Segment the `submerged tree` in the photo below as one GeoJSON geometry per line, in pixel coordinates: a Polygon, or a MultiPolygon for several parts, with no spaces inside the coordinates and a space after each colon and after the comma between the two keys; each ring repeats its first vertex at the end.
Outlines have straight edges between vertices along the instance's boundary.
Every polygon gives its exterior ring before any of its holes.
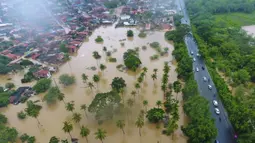
{"type": "Polygon", "coordinates": [[[68,86],[73,84],[73,82],[74,84],[76,80],[75,77],[67,74],[62,74],[59,78],[60,85],[61,84],[65,85],[63,86],[68,86]]]}
{"type": "Polygon", "coordinates": [[[39,105],[32,103],[34,102],[30,100],[28,101],[27,102],[27,108],[25,108],[25,111],[27,115],[36,119],[38,123],[38,125],[42,125],[41,124],[38,119],[39,113],[42,107],[39,105]]]}
{"type": "Polygon", "coordinates": [[[126,87],[126,84],[124,79],[120,77],[115,77],[112,81],[111,85],[112,89],[118,91],[116,92],[120,93],[120,90],[126,87]]]}
{"type": "Polygon", "coordinates": [[[141,87],[139,83],[136,83],[135,86],[136,89],[138,94],[139,94],[139,90],[141,87]]]}
{"type": "Polygon", "coordinates": [[[98,87],[98,83],[100,80],[100,79],[99,75],[95,75],[93,76],[93,80],[96,84],[97,82],[97,89],[98,87]]]}
{"type": "Polygon", "coordinates": [[[162,106],[162,103],[159,99],[156,103],[156,104],[158,107],[158,108],[162,106]]]}
{"type": "Polygon", "coordinates": [[[70,101],[72,102],[68,102],[65,107],[67,111],[69,111],[73,112],[74,108],[74,101],[70,101]]]}
{"type": "Polygon", "coordinates": [[[125,126],[124,120],[119,120],[116,122],[116,126],[122,130],[123,134],[125,134],[124,128],[125,126]]]}
{"type": "Polygon", "coordinates": [[[51,138],[49,142],[50,143],[59,143],[60,140],[56,137],[54,136],[52,137],[51,138]]]}
{"type": "Polygon", "coordinates": [[[137,95],[136,91],[132,91],[131,94],[134,98],[134,102],[135,100],[135,96],[137,95]]]}
{"type": "Polygon", "coordinates": [[[106,131],[102,129],[98,129],[96,133],[95,131],[95,135],[96,137],[94,138],[101,140],[102,143],[103,143],[104,138],[105,140],[106,135],[106,131]]]}
{"type": "Polygon", "coordinates": [[[84,110],[86,117],[88,117],[87,114],[86,109],[87,111],[87,105],[86,104],[82,104],[81,106],[81,110],[84,110]]]}
{"type": "MultiPolygon", "coordinates": [[[[178,80],[174,82],[173,85],[174,91],[178,94],[181,90],[182,87],[181,86],[180,80],[179,82],[178,80]]],[[[176,98],[177,100],[177,95],[176,98]]]]}
{"type": "Polygon", "coordinates": [[[147,113],[148,100],[144,100],[143,103],[144,108],[145,106],[145,110],[147,113]]]}
{"type": "Polygon", "coordinates": [[[81,114],[79,113],[73,113],[73,114],[72,118],[74,122],[79,123],[81,119],[81,114]]]}
{"type": "Polygon", "coordinates": [[[87,143],[88,143],[88,138],[87,138],[90,133],[90,130],[86,127],[82,126],[80,130],[80,134],[81,136],[86,138],[87,143]]]}
{"type": "Polygon", "coordinates": [[[97,66],[99,66],[100,58],[101,60],[101,55],[96,51],[93,52],[93,56],[97,61],[97,66]]]}
{"type": "Polygon", "coordinates": [[[82,75],[82,79],[84,83],[87,83],[88,77],[87,75],[83,73],[82,75]]]}
{"type": "Polygon", "coordinates": [[[100,69],[102,72],[107,68],[104,64],[100,64],[100,69]]]}
{"type": "Polygon", "coordinates": [[[139,134],[141,137],[141,129],[144,125],[144,121],[143,118],[139,117],[138,117],[135,123],[135,124],[139,129],[139,134]]]}
{"type": "Polygon", "coordinates": [[[47,102],[47,104],[52,104],[56,103],[56,102],[60,95],[61,96],[64,94],[62,93],[61,92],[58,87],[51,87],[48,91],[46,95],[44,96],[43,100],[47,102]]]}
{"type": "Polygon", "coordinates": [[[94,84],[92,82],[88,82],[88,86],[91,90],[91,92],[94,87],[94,84]]]}
{"type": "Polygon", "coordinates": [[[71,139],[72,139],[71,133],[70,133],[73,129],[73,125],[70,123],[65,121],[64,124],[64,125],[62,129],[64,132],[69,134],[71,139]]]}
{"type": "Polygon", "coordinates": [[[160,121],[164,118],[164,113],[165,113],[163,109],[157,108],[153,108],[148,111],[146,116],[150,122],[154,123],[158,123],[160,121]]]}

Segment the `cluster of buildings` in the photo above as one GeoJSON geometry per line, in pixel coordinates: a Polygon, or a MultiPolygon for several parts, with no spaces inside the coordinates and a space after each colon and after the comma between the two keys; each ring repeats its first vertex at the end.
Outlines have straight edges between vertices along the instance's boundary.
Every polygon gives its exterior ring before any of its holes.
{"type": "Polygon", "coordinates": [[[140,26],[142,29],[147,30],[157,29],[158,30],[163,30],[167,31],[172,29],[174,21],[173,20],[173,16],[177,13],[175,9],[176,9],[175,3],[174,1],[156,0],[129,0],[126,5],[122,7],[121,12],[121,14],[118,23],[115,27],[124,26],[140,26]]]}

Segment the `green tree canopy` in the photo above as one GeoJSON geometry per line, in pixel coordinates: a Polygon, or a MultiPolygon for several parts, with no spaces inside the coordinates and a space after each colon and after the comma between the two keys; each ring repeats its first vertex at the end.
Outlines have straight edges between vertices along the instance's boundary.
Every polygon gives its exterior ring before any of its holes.
{"type": "Polygon", "coordinates": [[[57,99],[58,101],[59,96],[63,95],[63,92],[62,94],[58,87],[51,87],[48,91],[46,95],[44,96],[43,100],[47,102],[47,104],[52,104],[56,103],[57,99]]]}
{"type": "Polygon", "coordinates": [[[68,48],[67,48],[65,43],[61,43],[60,46],[60,51],[66,53],[68,53],[68,48]]]}
{"type": "Polygon", "coordinates": [[[42,79],[41,79],[38,81],[37,82],[33,87],[34,90],[38,93],[42,93],[46,91],[50,88],[52,80],[51,82],[51,79],[48,79],[44,78],[42,79]]]}
{"type": "Polygon", "coordinates": [[[119,105],[121,100],[121,99],[118,93],[114,91],[109,91],[111,92],[103,93],[97,93],[95,97],[91,103],[88,108],[88,111],[92,113],[95,113],[97,118],[99,118],[99,119],[103,117],[108,118],[112,118],[115,111],[119,105]]]}
{"type": "Polygon", "coordinates": [[[2,143],[15,142],[18,136],[18,133],[16,129],[14,128],[10,128],[0,124],[0,142],[2,143]]]}
{"type": "Polygon", "coordinates": [[[127,33],[127,37],[133,37],[134,35],[133,31],[132,30],[128,30],[127,33]]]}
{"type": "Polygon", "coordinates": [[[163,119],[164,115],[164,113],[165,113],[163,109],[159,108],[153,108],[148,111],[146,116],[150,122],[154,123],[158,123],[159,122],[163,119]]]}
{"type": "Polygon", "coordinates": [[[60,140],[56,137],[54,136],[52,137],[51,138],[49,142],[50,143],[59,143],[60,140]]]}
{"type": "Polygon", "coordinates": [[[62,74],[59,78],[60,85],[61,84],[65,85],[63,86],[68,86],[74,84],[76,80],[74,76],[66,74],[62,74]]]}
{"type": "Polygon", "coordinates": [[[0,115],[0,126],[2,124],[6,124],[7,122],[7,117],[5,115],[1,114],[0,115]]]}
{"type": "Polygon", "coordinates": [[[121,77],[115,77],[112,81],[111,85],[112,89],[118,91],[116,92],[120,92],[120,90],[126,87],[126,85],[125,80],[121,77]]]}

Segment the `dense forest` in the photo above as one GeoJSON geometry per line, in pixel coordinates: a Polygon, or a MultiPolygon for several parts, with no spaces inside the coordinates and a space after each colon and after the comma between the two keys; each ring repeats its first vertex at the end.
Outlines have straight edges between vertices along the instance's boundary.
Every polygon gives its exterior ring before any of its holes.
{"type": "Polygon", "coordinates": [[[228,21],[221,21],[215,20],[218,14],[227,14],[235,12],[244,13],[250,13],[255,11],[255,0],[187,0],[186,4],[190,17],[192,26],[192,30],[200,51],[207,64],[210,73],[214,81],[220,96],[229,115],[229,118],[238,136],[238,141],[246,143],[255,142],[255,112],[254,107],[255,95],[255,91],[253,83],[255,82],[255,39],[248,35],[238,26],[229,25],[228,21]],[[233,96],[226,83],[223,78],[219,74],[219,72],[223,73],[228,79],[228,83],[233,87],[236,87],[242,85],[251,92],[248,94],[243,91],[239,96],[233,96]]]}

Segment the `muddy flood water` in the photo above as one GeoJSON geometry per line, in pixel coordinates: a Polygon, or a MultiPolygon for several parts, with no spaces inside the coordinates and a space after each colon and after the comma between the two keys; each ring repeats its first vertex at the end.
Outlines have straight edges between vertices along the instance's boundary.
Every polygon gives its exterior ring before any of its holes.
{"type": "MultiPolygon", "coordinates": [[[[121,28],[115,29],[113,25],[108,27],[101,27],[94,31],[87,41],[81,46],[76,55],[72,57],[71,61],[61,66],[59,72],[54,74],[52,78],[58,82],[58,77],[62,74],[66,73],[74,75],[76,78],[76,84],[65,88],[59,84],[58,84],[62,91],[65,95],[66,101],[74,101],[75,105],[75,109],[74,112],[82,113],[82,119],[80,123],[75,123],[71,120],[72,116],[71,112],[66,111],[63,102],[57,102],[54,106],[49,106],[44,102],[37,103],[43,106],[38,118],[43,127],[38,129],[37,122],[34,118],[28,117],[24,120],[19,120],[17,117],[17,113],[25,108],[27,104],[10,105],[6,108],[1,108],[0,111],[8,117],[9,121],[9,126],[14,127],[21,133],[26,133],[35,136],[37,140],[37,143],[48,143],[49,139],[53,136],[59,137],[61,139],[70,139],[69,135],[62,130],[64,120],[72,122],[74,128],[71,133],[73,137],[78,138],[80,143],[84,143],[87,141],[79,135],[80,131],[80,125],[87,126],[91,132],[88,137],[89,143],[97,143],[101,141],[95,139],[95,135],[94,134],[98,128],[104,128],[107,132],[106,137],[103,143],[186,143],[187,139],[183,134],[180,127],[185,124],[187,120],[180,105],[179,110],[180,118],[178,122],[179,127],[175,132],[173,136],[168,136],[161,134],[163,124],[158,130],[155,124],[150,124],[146,118],[145,125],[142,129],[142,135],[140,138],[138,129],[135,125],[135,121],[137,118],[140,110],[144,108],[142,104],[142,100],[148,100],[148,109],[156,107],[156,100],[163,100],[163,94],[161,90],[161,80],[163,72],[163,65],[165,61],[168,61],[171,68],[169,75],[169,82],[172,83],[177,79],[177,75],[175,71],[176,66],[171,64],[172,56],[173,46],[164,39],[164,32],[148,32],[146,38],[139,38],[138,36],[139,30],[132,28],[134,32],[134,38],[124,41],[125,46],[121,46],[120,41],[122,39],[126,39],[126,33],[129,28],[121,28]],[[139,56],[142,62],[142,67],[147,67],[148,69],[144,83],[141,87],[141,90],[136,97],[134,106],[132,108],[132,114],[128,116],[117,116],[113,118],[113,120],[105,122],[100,126],[95,119],[93,114],[88,113],[88,118],[86,118],[84,111],[80,111],[80,105],[85,103],[85,104],[89,105],[97,92],[106,92],[111,90],[110,83],[114,77],[123,77],[127,85],[124,95],[125,100],[132,98],[131,91],[135,90],[134,85],[139,74],[139,71],[135,74],[131,72],[121,72],[116,69],[116,65],[123,64],[123,54],[128,48],[140,47],[139,56]],[[92,81],[92,76],[99,73],[86,68],[97,65],[97,61],[92,56],[92,51],[98,51],[102,56],[100,63],[106,64],[107,68],[104,73],[100,73],[101,77],[98,90],[91,92],[90,88],[85,88],[81,78],[82,73],[89,75],[89,81],[92,81]],[[157,52],[148,45],[153,41],[159,42],[163,48],[168,46],[169,50],[169,55],[161,57],[157,60],[151,61],[149,57],[157,53],[157,52]],[[106,46],[108,50],[117,49],[117,52],[113,53],[112,57],[117,58],[117,63],[111,63],[106,61],[106,56],[103,51],[103,46],[106,46]],[[124,136],[120,129],[116,127],[116,121],[119,119],[124,119],[126,125],[124,129],[126,133],[124,136]],[[151,77],[154,68],[158,68],[158,78],[154,83],[151,77]],[[104,42],[98,45],[94,40],[100,34],[104,40],[104,42]],[[141,46],[147,46],[147,50],[142,50],[141,46]]],[[[2,84],[8,82],[14,82],[17,86],[21,86],[20,80],[24,74],[22,72],[15,75],[2,76],[0,82],[2,84]],[[6,79],[11,78],[11,80],[6,79]]],[[[42,94],[30,98],[30,100],[41,100],[44,94],[42,94]]],[[[180,92],[177,97],[181,105],[182,99],[180,92]]],[[[174,92],[174,98],[176,95],[174,92]]],[[[35,83],[30,83],[31,85],[35,83]]]]}

